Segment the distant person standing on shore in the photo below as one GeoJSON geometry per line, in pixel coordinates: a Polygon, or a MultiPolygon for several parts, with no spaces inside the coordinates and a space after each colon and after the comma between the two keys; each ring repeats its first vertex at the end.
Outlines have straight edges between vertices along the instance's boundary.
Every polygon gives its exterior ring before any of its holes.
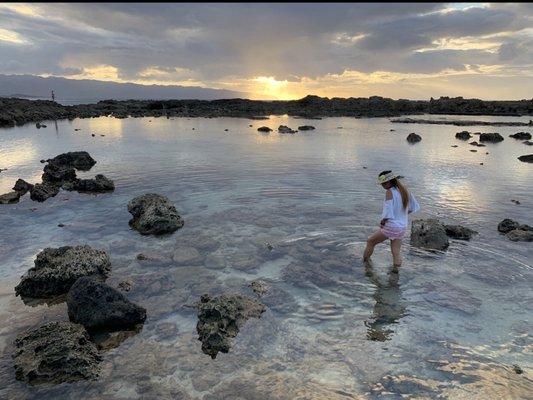
{"type": "Polygon", "coordinates": [[[391,250],[393,258],[393,267],[400,267],[402,262],[401,255],[401,251],[402,239],[406,232],[408,224],[408,214],[419,211],[420,207],[416,199],[406,188],[400,181],[400,176],[389,170],[381,172],[378,176],[378,183],[386,190],[386,194],[383,206],[382,218],[380,222],[380,229],[373,233],[367,240],[367,244],[364,253],[363,258],[365,262],[369,261],[376,245],[388,239],[391,241],[391,250]]]}

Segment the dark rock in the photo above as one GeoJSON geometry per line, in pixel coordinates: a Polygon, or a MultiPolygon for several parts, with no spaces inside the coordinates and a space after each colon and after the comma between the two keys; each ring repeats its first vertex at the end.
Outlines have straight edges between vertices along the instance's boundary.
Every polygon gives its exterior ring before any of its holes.
{"type": "Polygon", "coordinates": [[[42,202],[46,200],[51,197],[55,197],[59,192],[60,188],[56,185],[48,182],[45,182],[41,184],[35,184],[30,190],[30,198],[35,201],[42,202]]]}
{"type": "Polygon", "coordinates": [[[457,145],[452,145],[451,147],[455,148],[459,146],[457,145]]]}
{"type": "Polygon", "coordinates": [[[472,141],[474,142],[470,142],[469,144],[474,146],[481,147],[486,147],[486,145],[479,143],[476,141],[472,141]]]}
{"type": "Polygon", "coordinates": [[[300,126],[298,127],[298,131],[302,131],[313,130],[316,128],[314,126],[306,125],[302,126],[300,126]]]}
{"type": "Polygon", "coordinates": [[[16,182],[13,188],[14,191],[19,192],[21,196],[22,196],[28,192],[34,185],[30,184],[22,179],[19,178],[16,182]]]}
{"type": "Polygon", "coordinates": [[[128,203],[128,211],[134,216],[129,222],[130,226],[137,230],[142,234],[155,234],[170,233],[175,231],[183,226],[184,222],[178,214],[175,207],[172,205],[167,197],[156,194],[150,193],[136,197],[128,203]]]}
{"type": "Polygon", "coordinates": [[[18,335],[15,341],[15,350],[13,357],[16,379],[31,384],[72,382],[82,380],[95,380],[98,376],[100,369],[99,365],[101,358],[96,347],[91,341],[85,329],[80,325],[64,322],[50,322],[38,328],[18,335]]]}
{"type": "Polygon", "coordinates": [[[13,191],[2,195],[0,195],[0,204],[11,204],[18,203],[19,200],[21,196],[21,192],[13,191]]]}
{"type": "Polygon", "coordinates": [[[467,131],[460,131],[462,132],[458,132],[455,134],[455,138],[462,140],[467,140],[471,138],[473,136],[467,131]]]}
{"type": "Polygon", "coordinates": [[[471,152],[477,152],[477,150],[473,149],[471,150],[469,151],[471,152]]]}
{"type": "Polygon", "coordinates": [[[36,124],[36,128],[39,129],[41,128],[41,125],[38,121],[36,124]]]}
{"type": "Polygon", "coordinates": [[[529,140],[527,140],[522,143],[530,146],[533,145],[533,142],[529,140]]]}
{"type": "Polygon", "coordinates": [[[293,134],[297,132],[289,127],[284,125],[280,125],[278,128],[278,132],[281,133],[288,133],[293,134]]]}
{"type": "Polygon", "coordinates": [[[508,136],[515,139],[524,140],[528,140],[532,138],[531,134],[527,132],[519,132],[508,136]]]}
{"type": "Polygon", "coordinates": [[[101,174],[97,174],[94,179],[75,179],[74,181],[70,181],[63,184],[62,188],[66,190],[72,191],[73,190],[84,193],[102,193],[112,191],[115,189],[114,182],[101,174]]]}
{"type": "Polygon", "coordinates": [[[107,277],[110,270],[110,264],[109,257],[105,251],[94,249],[86,245],[80,245],[78,246],[66,246],[58,248],[47,248],[38,254],[34,262],[35,266],[29,270],[22,278],[20,283],[15,288],[15,293],[18,295],[35,298],[48,297],[66,293],[79,277],[92,276],[103,278],[107,277]]]}
{"type": "Polygon", "coordinates": [[[422,140],[421,136],[416,134],[417,133],[411,133],[407,136],[406,140],[410,143],[416,143],[422,140]]]}
{"type": "Polygon", "coordinates": [[[265,310],[265,306],[253,299],[240,295],[223,295],[213,298],[207,295],[203,295],[200,302],[197,304],[198,316],[197,331],[199,335],[199,340],[202,341],[202,351],[215,359],[219,351],[224,353],[228,352],[231,346],[230,339],[237,336],[240,329],[249,318],[259,318],[265,310]]]}
{"type": "Polygon", "coordinates": [[[454,239],[463,240],[470,240],[477,232],[468,228],[464,227],[460,225],[445,225],[445,229],[447,236],[448,236],[454,239]]]}
{"type": "Polygon", "coordinates": [[[422,220],[421,219],[413,221],[411,231],[411,237],[410,242],[412,246],[432,250],[444,250],[449,246],[449,242],[444,225],[435,219],[422,220]]]}
{"type": "Polygon", "coordinates": [[[98,282],[91,278],[87,277],[82,277],[75,282],[70,289],[67,296],[67,300],[68,314],[71,321],[82,325],[89,330],[106,330],[110,331],[121,330],[127,330],[136,326],[144,322],[146,318],[146,310],[143,308],[129,301],[122,293],[108,285],[98,282]]]}
{"type": "Polygon", "coordinates": [[[49,162],[43,169],[42,181],[45,182],[56,183],[60,185],[64,182],[71,181],[76,179],[76,175],[75,168],[69,165],[64,164],[60,164],[52,162],[49,162]]]}
{"type": "Polygon", "coordinates": [[[118,285],[118,288],[122,290],[127,292],[131,290],[133,285],[131,280],[123,280],[125,281],[121,281],[118,285]]]}
{"type": "Polygon", "coordinates": [[[87,171],[91,169],[97,162],[90,156],[88,152],[84,151],[75,151],[61,154],[57,156],[52,159],[47,160],[49,163],[71,167],[83,171],[87,171]]]}
{"type": "Polygon", "coordinates": [[[506,233],[519,228],[520,224],[518,222],[510,219],[504,219],[499,223],[497,228],[499,232],[506,233]]]}
{"type": "Polygon", "coordinates": [[[517,364],[513,364],[513,371],[517,374],[523,374],[523,369],[519,366],[517,364]]]}
{"type": "Polygon", "coordinates": [[[514,229],[507,233],[506,236],[509,240],[516,242],[519,241],[528,242],[532,242],[533,240],[533,230],[514,229]]]}
{"type": "Polygon", "coordinates": [[[498,133],[481,133],[479,140],[483,142],[490,142],[494,143],[503,141],[505,139],[498,133]]]}
{"type": "Polygon", "coordinates": [[[64,227],[65,225],[61,223],[60,223],[56,226],[60,227],[64,227]]]}
{"type": "Polygon", "coordinates": [[[523,155],[517,158],[520,160],[520,161],[529,163],[533,163],[533,154],[528,154],[530,155],[523,155]]]}

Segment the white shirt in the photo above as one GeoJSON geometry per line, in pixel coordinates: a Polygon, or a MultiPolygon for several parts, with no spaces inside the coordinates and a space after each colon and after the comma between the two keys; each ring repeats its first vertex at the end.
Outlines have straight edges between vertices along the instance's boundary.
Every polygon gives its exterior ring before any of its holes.
{"type": "Polygon", "coordinates": [[[386,225],[390,227],[407,228],[408,224],[408,214],[412,212],[416,212],[420,210],[420,206],[414,196],[409,191],[409,203],[407,208],[403,207],[402,199],[400,191],[396,187],[392,187],[390,190],[392,194],[392,199],[384,201],[383,207],[382,218],[387,218],[386,225]]]}

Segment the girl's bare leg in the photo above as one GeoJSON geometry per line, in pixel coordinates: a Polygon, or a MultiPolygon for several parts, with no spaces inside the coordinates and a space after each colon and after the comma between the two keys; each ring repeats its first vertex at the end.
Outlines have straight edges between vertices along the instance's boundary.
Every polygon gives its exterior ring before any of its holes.
{"type": "Polygon", "coordinates": [[[402,263],[401,252],[402,239],[393,239],[395,240],[391,240],[391,250],[393,258],[393,266],[396,267],[400,267],[402,263]]]}
{"type": "Polygon", "coordinates": [[[388,239],[387,238],[380,230],[378,230],[372,234],[367,240],[367,242],[363,257],[363,261],[368,261],[373,253],[374,249],[375,246],[380,243],[388,239]]]}

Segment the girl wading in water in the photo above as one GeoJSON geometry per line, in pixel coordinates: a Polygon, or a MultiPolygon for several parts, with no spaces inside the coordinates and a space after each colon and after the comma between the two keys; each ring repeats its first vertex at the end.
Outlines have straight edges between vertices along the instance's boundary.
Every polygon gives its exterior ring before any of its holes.
{"type": "Polygon", "coordinates": [[[382,171],[378,177],[378,182],[386,191],[385,200],[383,206],[382,218],[380,224],[381,228],[372,234],[368,239],[363,258],[365,262],[370,260],[370,258],[376,245],[388,239],[391,239],[391,250],[393,257],[393,266],[397,267],[401,266],[401,249],[402,239],[406,232],[408,224],[408,214],[419,211],[420,207],[414,196],[405,188],[399,180],[399,176],[391,171],[382,171]]]}

